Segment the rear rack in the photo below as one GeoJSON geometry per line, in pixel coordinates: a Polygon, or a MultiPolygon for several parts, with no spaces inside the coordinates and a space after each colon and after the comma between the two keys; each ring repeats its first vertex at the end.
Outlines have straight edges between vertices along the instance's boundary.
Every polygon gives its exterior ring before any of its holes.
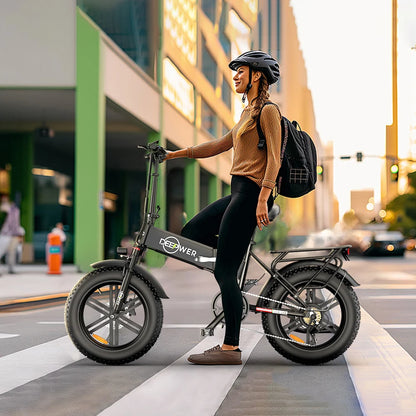
{"type": "Polygon", "coordinates": [[[341,246],[333,247],[315,248],[295,249],[281,250],[271,251],[271,254],[277,254],[277,255],[272,262],[271,269],[274,271],[278,263],[286,262],[290,262],[302,260],[323,260],[327,263],[329,263],[335,258],[339,257],[340,253],[344,258],[346,260],[348,260],[349,248],[351,248],[351,245],[345,245],[341,246]],[[307,254],[311,252],[315,252],[317,254],[309,255],[307,254]]]}

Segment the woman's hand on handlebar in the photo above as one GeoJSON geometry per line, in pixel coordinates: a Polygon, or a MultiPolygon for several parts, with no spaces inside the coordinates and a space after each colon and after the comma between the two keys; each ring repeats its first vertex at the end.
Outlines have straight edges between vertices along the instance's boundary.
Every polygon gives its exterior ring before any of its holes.
{"type": "Polygon", "coordinates": [[[166,153],[164,160],[164,161],[172,159],[187,157],[187,149],[183,149],[175,151],[169,151],[165,149],[166,153]]]}
{"type": "Polygon", "coordinates": [[[164,160],[165,161],[170,159],[174,157],[171,156],[173,155],[171,154],[175,152],[169,151],[165,149],[166,153],[164,160]]]}

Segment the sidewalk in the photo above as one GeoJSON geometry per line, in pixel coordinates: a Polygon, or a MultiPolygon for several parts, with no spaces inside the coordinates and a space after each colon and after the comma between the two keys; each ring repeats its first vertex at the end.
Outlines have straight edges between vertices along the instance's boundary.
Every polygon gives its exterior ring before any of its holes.
{"type": "Polygon", "coordinates": [[[67,295],[74,285],[85,273],[78,273],[75,265],[64,265],[62,268],[62,274],[56,275],[47,274],[47,265],[17,265],[15,269],[17,274],[7,274],[7,269],[4,265],[0,265],[0,304],[0,310],[20,303],[25,303],[37,302],[48,299],[60,298],[67,295]]]}
{"type": "MultiPolygon", "coordinates": [[[[7,266],[0,264],[0,312],[18,306],[27,306],[33,304],[45,302],[51,302],[55,300],[64,300],[73,287],[86,273],[78,273],[76,265],[63,265],[61,269],[63,274],[55,275],[47,274],[47,265],[17,265],[15,269],[17,274],[7,274],[7,266]]],[[[172,272],[177,273],[189,269],[194,269],[193,267],[185,264],[173,259],[167,259],[166,264],[161,268],[151,270],[157,279],[164,279],[169,277],[172,272]]]]}

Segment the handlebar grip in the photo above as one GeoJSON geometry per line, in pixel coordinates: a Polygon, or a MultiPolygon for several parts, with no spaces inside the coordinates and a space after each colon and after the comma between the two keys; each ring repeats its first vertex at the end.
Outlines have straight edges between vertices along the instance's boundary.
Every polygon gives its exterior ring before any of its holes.
{"type": "Polygon", "coordinates": [[[158,162],[160,163],[164,161],[166,157],[167,153],[165,149],[163,147],[159,146],[159,147],[155,153],[155,156],[158,162]]]}
{"type": "Polygon", "coordinates": [[[154,156],[155,160],[159,163],[161,163],[166,157],[167,153],[165,149],[163,147],[159,146],[159,142],[155,141],[146,145],[138,145],[137,147],[140,149],[147,150],[145,151],[149,152],[147,158],[149,154],[154,156]]]}

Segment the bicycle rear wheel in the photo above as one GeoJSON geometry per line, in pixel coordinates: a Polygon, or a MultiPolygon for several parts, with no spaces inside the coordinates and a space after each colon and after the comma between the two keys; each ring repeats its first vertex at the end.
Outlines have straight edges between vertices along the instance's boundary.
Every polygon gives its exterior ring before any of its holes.
{"type": "MultiPolygon", "coordinates": [[[[346,285],[337,277],[331,277],[331,273],[323,270],[312,283],[308,283],[313,274],[318,270],[314,267],[294,270],[287,278],[292,285],[299,289],[304,287],[299,296],[306,305],[307,315],[303,317],[262,313],[262,324],[268,340],[275,350],[285,357],[295,362],[306,364],[318,364],[327,362],[334,359],[346,351],[352,343],[358,332],[360,321],[360,307],[358,299],[351,287],[346,285]]],[[[302,305],[277,282],[271,288],[266,296],[276,302],[268,301],[264,306],[274,309],[282,309],[290,313],[291,311],[300,312],[296,307],[302,305]]]]}
{"type": "Polygon", "coordinates": [[[162,304],[154,289],[144,280],[135,275],[132,278],[123,302],[122,311],[117,315],[113,315],[113,310],[122,282],[122,268],[101,268],[93,271],[80,280],[68,297],[65,309],[65,320],[68,334],[79,351],[91,359],[104,364],[123,364],[137,359],[143,355],[154,345],[161,331],[163,318],[162,304]]]}

